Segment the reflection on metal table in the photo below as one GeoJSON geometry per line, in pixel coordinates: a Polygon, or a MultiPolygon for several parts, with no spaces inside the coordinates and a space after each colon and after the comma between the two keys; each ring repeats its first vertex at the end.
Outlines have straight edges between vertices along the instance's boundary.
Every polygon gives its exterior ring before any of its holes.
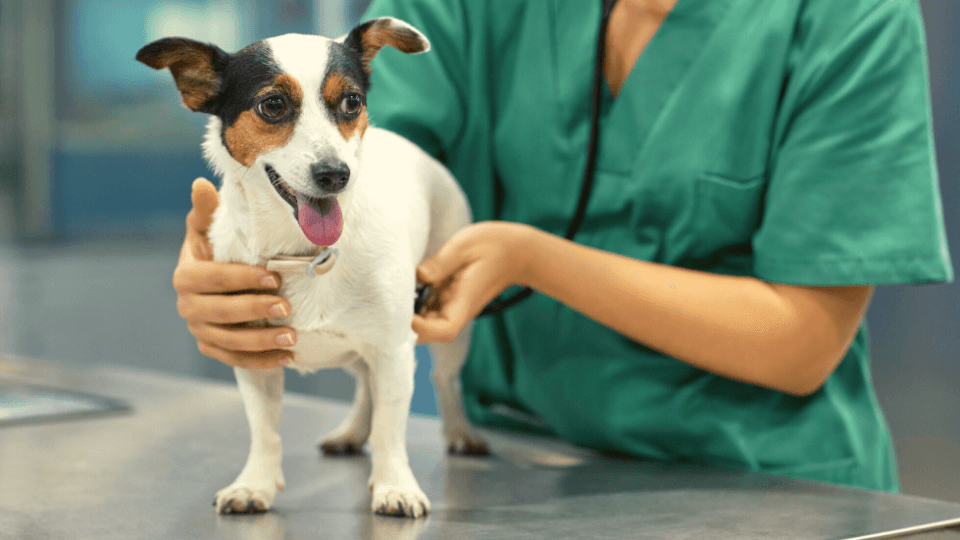
{"type": "Polygon", "coordinates": [[[97,416],[0,426],[0,539],[138,539],[142,538],[267,539],[297,538],[376,539],[479,539],[812,538],[883,538],[895,532],[929,538],[928,532],[960,524],[960,505],[914,497],[879,493],[702,466],[613,458],[553,441],[485,431],[494,456],[484,459],[446,456],[438,419],[412,416],[408,430],[411,466],[434,508],[428,518],[419,520],[372,515],[367,484],[369,457],[331,458],[320,456],[314,444],[317,435],[335,428],[347,412],[348,404],[294,394],[285,394],[282,427],[286,492],[278,494],[271,512],[251,515],[217,515],[209,504],[215,491],[231,483],[245,461],[249,442],[247,425],[236,386],[108,366],[79,370],[0,355],[0,381],[106,396],[128,402],[130,409],[97,416]]]}

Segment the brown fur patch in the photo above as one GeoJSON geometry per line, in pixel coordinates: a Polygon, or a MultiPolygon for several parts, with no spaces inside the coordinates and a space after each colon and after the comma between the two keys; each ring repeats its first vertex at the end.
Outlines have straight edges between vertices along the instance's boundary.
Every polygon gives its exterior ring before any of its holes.
{"type": "MultiPolygon", "coordinates": [[[[335,111],[339,110],[341,101],[346,93],[351,89],[359,92],[359,88],[348,80],[336,73],[331,73],[324,82],[322,89],[322,98],[329,108],[335,111]]],[[[362,106],[361,111],[357,117],[349,120],[343,121],[338,120],[338,126],[341,133],[345,140],[350,140],[354,135],[358,134],[362,137],[368,125],[368,119],[365,106],[362,106]]]]}
{"type": "MultiPolygon", "coordinates": [[[[250,167],[258,156],[288,143],[294,131],[295,121],[289,121],[277,124],[265,122],[254,109],[242,112],[233,125],[227,128],[224,133],[224,139],[231,155],[244,166],[250,167]]],[[[288,75],[280,75],[274,79],[273,84],[256,93],[258,98],[274,91],[282,93],[288,98],[289,104],[293,109],[294,119],[298,115],[303,102],[303,91],[296,79],[288,75]]]]}
{"type": "Polygon", "coordinates": [[[336,73],[331,73],[324,82],[322,89],[322,97],[325,103],[332,109],[336,110],[339,106],[340,101],[343,95],[351,85],[348,81],[336,73]]]}
{"type": "Polygon", "coordinates": [[[368,117],[365,106],[363,106],[358,116],[354,119],[343,122],[339,122],[339,129],[345,140],[350,140],[353,136],[358,135],[362,138],[368,125],[368,117]]]}
{"type": "Polygon", "coordinates": [[[303,91],[298,81],[292,76],[284,74],[278,76],[274,79],[273,88],[287,96],[290,100],[294,108],[298,111],[302,107],[303,99],[303,91]]]}
{"type": "Polygon", "coordinates": [[[422,42],[415,33],[406,28],[393,26],[390,20],[379,20],[370,26],[361,36],[361,41],[363,52],[362,60],[367,73],[371,72],[370,64],[380,49],[386,45],[390,45],[404,53],[416,53],[425,50],[422,42]]]}
{"type": "Polygon", "coordinates": [[[158,42],[158,47],[150,50],[141,60],[156,69],[169,68],[175,80],[176,85],[182,96],[183,103],[191,110],[198,111],[208,99],[216,95],[220,87],[219,77],[213,67],[213,53],[210,49],[187,40],[171,39],[158,42]]]}
{"type": "Polygon", "coordinates": [[[280,124],[270,124],[265,122],[252,110],[247,110],[240,114],[235,123],[224,131],[224,139],[231,154],[235,159],[246,167],[250,167],[258,156],[287,143],[292,135],[295,123],[291,122],[280,124]]]}

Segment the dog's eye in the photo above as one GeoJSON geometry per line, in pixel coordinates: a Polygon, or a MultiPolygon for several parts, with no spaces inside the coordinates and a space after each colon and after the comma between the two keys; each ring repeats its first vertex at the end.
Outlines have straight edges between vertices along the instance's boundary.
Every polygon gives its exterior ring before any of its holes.
{"type": "Polygon", "coordinates": [[[283,99],[279,97],[271,97],[260,102],[259,107],[259,111],[262,116],[268,119],[276,119],[281,117],[286,111],[286,105],[283,99]]]}
{"type": "Polygon", "coordinates": [[[343,98],[339,108],[341,113],[342,113],[349,117],[353,117],[358,115],[362,106],[362,100],[359,94],[350,94],[343,98]]]}

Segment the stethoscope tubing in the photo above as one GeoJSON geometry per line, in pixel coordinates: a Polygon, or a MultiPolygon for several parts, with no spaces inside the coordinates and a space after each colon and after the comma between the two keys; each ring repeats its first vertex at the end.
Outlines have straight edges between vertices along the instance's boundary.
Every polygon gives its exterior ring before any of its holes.
{"type": "MultiPolygon", "coordinates": [[[[568,225],[565,235],[565,239],[572,240],[582,223],[590,197],[592,193],[597,154],[599,134],[599,118],[602,96],[603,74],[603,67],[607,29],[609,18],[616,0],[602,0],[602,6],[600,26],[596,49],[595,67],[593,77],[591,117],[591,126],[587,157],[581,189],[576,209],[568,225]]],[[[498,298],[488,304],[477,317],[493,315],[501,312],[532,296],[534,290],[529,287],[523,287],[520,291],[505,299],[498,298]]]]}

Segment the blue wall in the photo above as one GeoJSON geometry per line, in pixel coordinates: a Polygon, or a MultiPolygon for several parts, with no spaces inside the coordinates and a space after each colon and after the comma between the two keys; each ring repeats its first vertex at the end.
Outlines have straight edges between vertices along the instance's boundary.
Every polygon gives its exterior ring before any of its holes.
{"type": "Polygon", "coordinates": [[[148,153],[127,151],[94,153],[71,153],[57,151],[54,157],[54,168],[57,179],[54,195],[55,226],[59,234],[68,237],[89,237],[105,231],[149,232],[171,227],[182,228],[184,218],[190,207],[190,192],[193,179],[199,176],[215,179],[197,147],[197,152],[188,153],[173,151],[166,153],[148,153]]]}

